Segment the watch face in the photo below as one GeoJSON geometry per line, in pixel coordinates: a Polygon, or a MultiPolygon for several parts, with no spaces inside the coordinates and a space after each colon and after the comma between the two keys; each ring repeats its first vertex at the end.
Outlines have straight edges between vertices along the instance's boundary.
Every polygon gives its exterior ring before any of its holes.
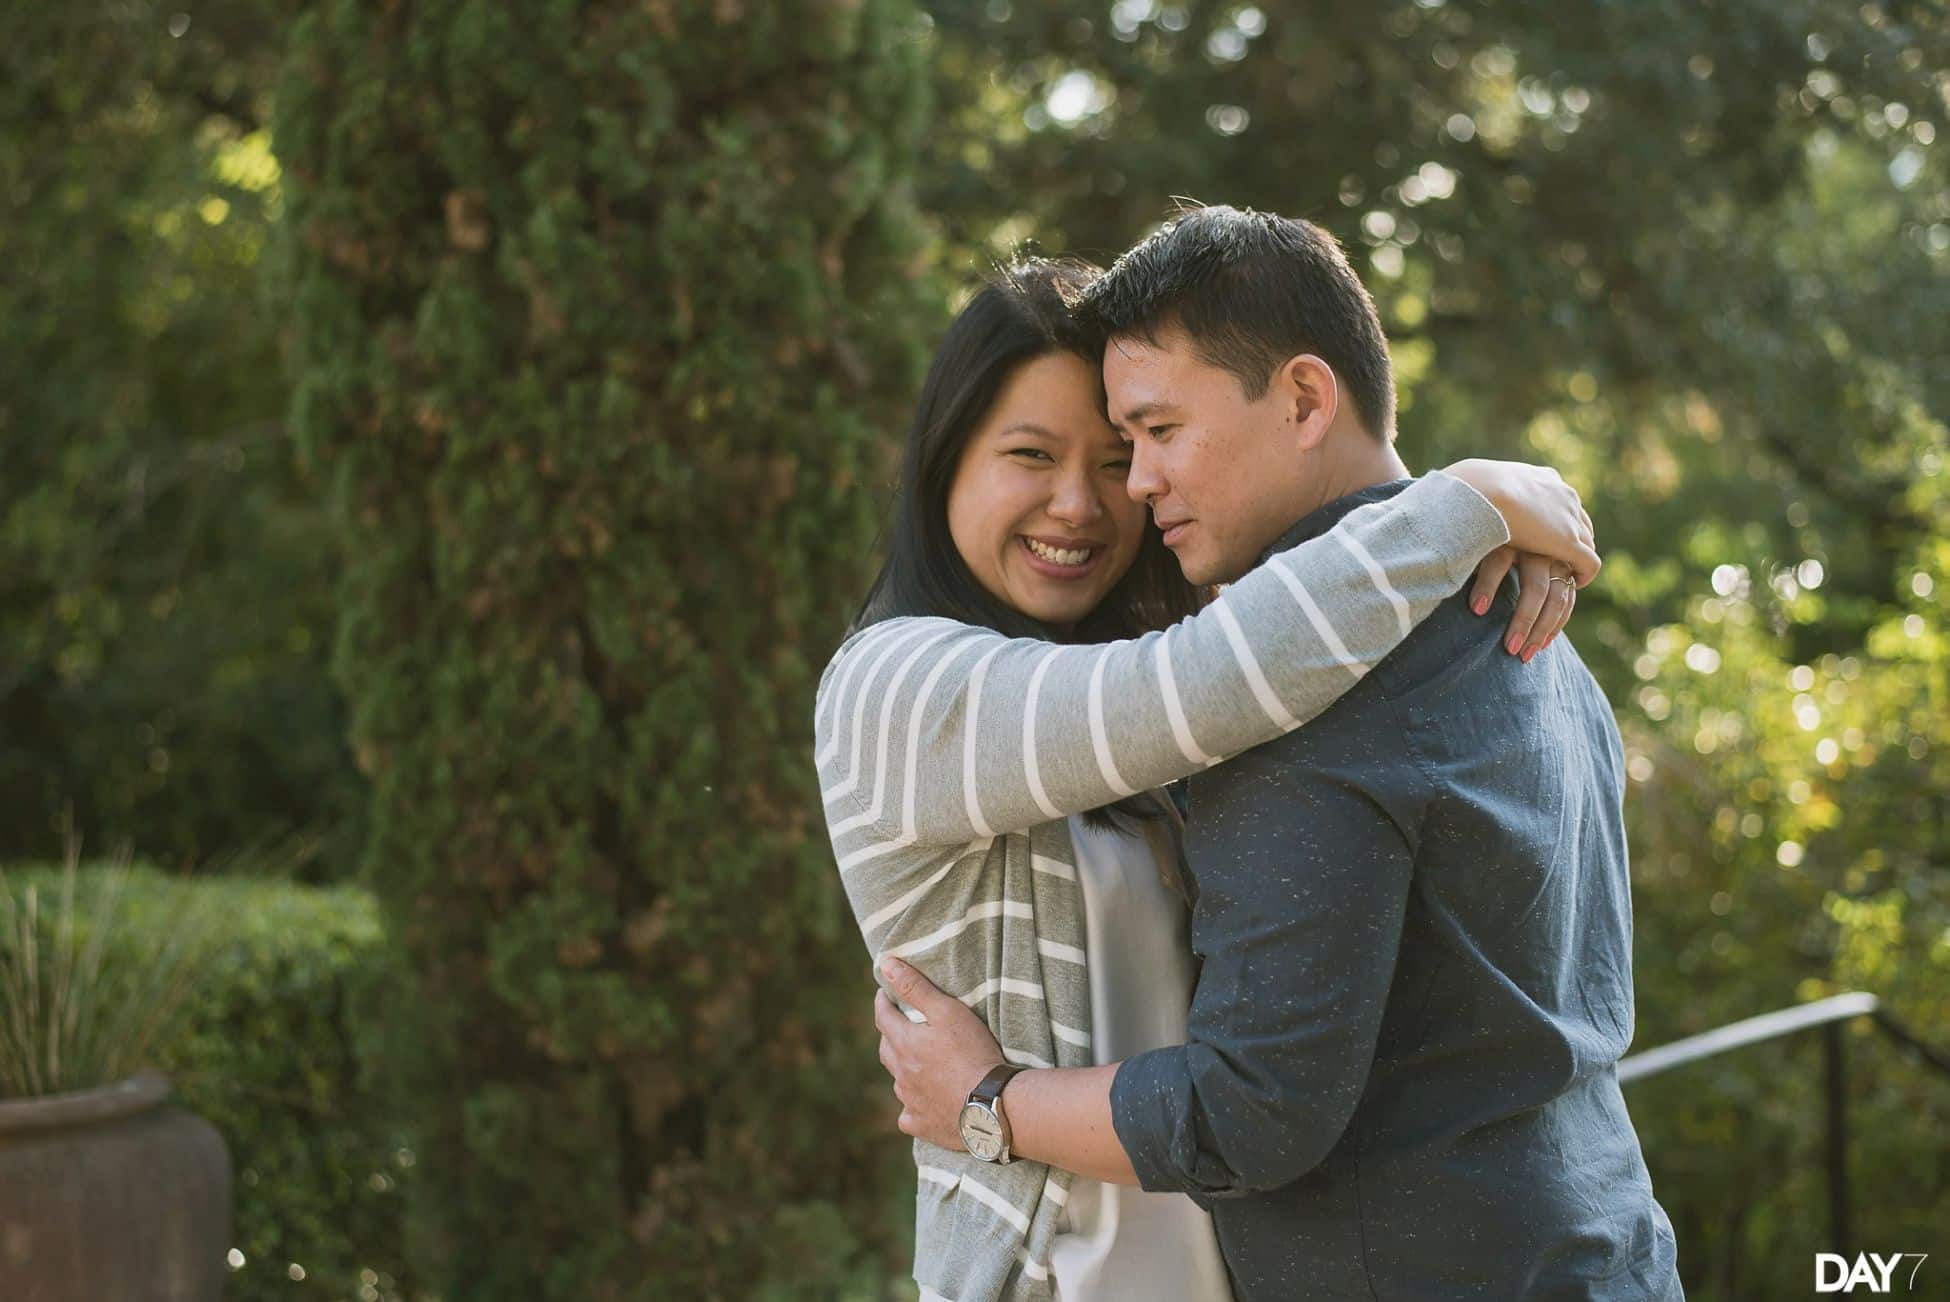
{"type": "Polygon", "coordinates": [[[972,1156],[985,1161],[995,1161],[1001,1154],[1003,1147],[1003,1134],[999,1120],[990,1108],[978,1103],[969,1103],[964,1106],[959,1119],[960,1134],[965,1147],[972,1156]]]}

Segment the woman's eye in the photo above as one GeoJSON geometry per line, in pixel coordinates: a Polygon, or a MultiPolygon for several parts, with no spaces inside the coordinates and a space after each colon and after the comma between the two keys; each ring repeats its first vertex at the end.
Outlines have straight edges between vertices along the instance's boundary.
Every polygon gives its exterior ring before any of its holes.
{"type": "Polygon", "coordinates": [[[1047,461],[1052,459],[1046,451],[1038,448],[1023,447],[1009,450],[1009,455],[1016,456],[1025,456],[1033,458],[1041,458],[1047,461]]]}
{"type": "Polygon", "coordinates": [[[1106,468],[1115,469],[1121,474],[1128,473],[1132,466],[1132,460],[1128,458],[1119,458],[1106,463],[1106,468]]]}

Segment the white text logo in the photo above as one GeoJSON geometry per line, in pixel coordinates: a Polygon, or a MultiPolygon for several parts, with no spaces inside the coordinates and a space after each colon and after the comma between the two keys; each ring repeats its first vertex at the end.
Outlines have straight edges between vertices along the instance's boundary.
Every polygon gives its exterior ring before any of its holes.
{"type": "Polygon", "coordinates": [[[1892,1279],[1897,1268],[1905,1259],[1914,1258],[1916,1263],[1907,1276],[1906,1291],[1913,1288],[1917,1273],[1928,1254],[1900,1253],[1886,1256],[1874,1253],[1858,1254],[1852,1261],[1839,1254],[1819,1253],[1815,1256],[1817,1293],[1852,1293],[1858,1285],[1867,1285],[1870,1293],[1887,1294],[1893,1291],[1892,1279]]]}

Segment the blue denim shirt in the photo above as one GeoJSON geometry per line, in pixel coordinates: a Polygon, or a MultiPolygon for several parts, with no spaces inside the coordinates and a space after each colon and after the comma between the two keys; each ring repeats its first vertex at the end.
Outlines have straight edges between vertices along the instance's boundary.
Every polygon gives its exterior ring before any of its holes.
{"type": "MultiPolygon", "coordinates": [[[[1187,858],[1197,886],[1191,944],[1203,961],[1184,1044],[1127,1059],[1111,1088],[1115,1129],[1145,1189],[1185,1191],[1212,1211],[1240,1302],[1300,1299],[1679,1299],[1673,1235],[1651,1185],[1614,1070],[1632,1037],[1631,919],[1620,741],[1608,702],[1564,635],[1526,665],[1500,647],[1517,586],[1509,579],[1487,616],[1469,611],[1467,589],[1448,600],[1340,701],[1310,724],[1189,780],[1187,858]]],[[[1276,545],[1283,548],[1329,529],[1346,511],[1404,490],[1404,480],[1365,489],[1311,512],[1276,545]]]]}

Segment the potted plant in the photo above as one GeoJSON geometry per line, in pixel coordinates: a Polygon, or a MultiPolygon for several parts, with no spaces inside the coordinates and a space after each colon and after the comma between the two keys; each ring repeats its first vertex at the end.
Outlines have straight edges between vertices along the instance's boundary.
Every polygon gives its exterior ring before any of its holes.
{"type": "Polygon", "coordinates": [[[117,935],[117,909],[130,873],[126,848],[105,867],[80,871],[78,843],[70,834],[56,896],[30,882],[18,889],[0,871],[0,1294],[10,1302],[215,1302],[224,1288],[231,1213],[231,1163],[224,1139],[210,1123],[170,1102],[171,1084],[152,1064],[194,980],[193,960],[208,919],[185,909],[158,925],[117,935]]]}

